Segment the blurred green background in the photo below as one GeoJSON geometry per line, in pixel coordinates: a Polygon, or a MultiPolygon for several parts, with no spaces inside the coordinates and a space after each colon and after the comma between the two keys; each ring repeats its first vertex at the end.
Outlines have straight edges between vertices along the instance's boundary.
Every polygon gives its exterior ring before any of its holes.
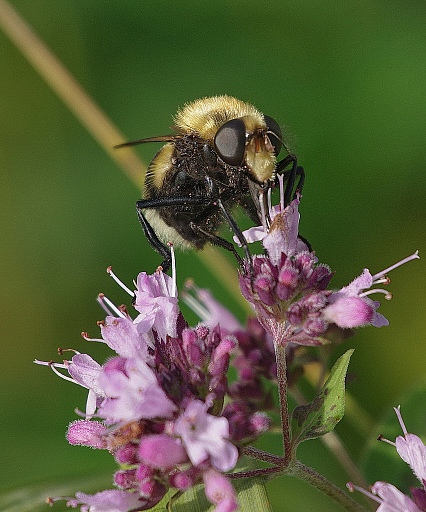
{"type": "MultiPolygon", "coordinates": [[[[367,267],[375,273],[417,250],[425,255],[426,189],[425,125],[426,121],[426,3],[422,0],[290,0],[210,2],[149,0],[89,1],[20,0],[12,3],[129,140],[168,133],[172,115],[182,103],[204,96],[226,93],[250,102],[285,126],[307,177],[301,209],[301,232],[311,243],[321,261],[328,263],[337,273],[333,280],[335,288],[345,284],[367,267]]],[[[94,298],[103,291],[118,304],[129,300],[104,272],[109,264],[127,284],[142,270],[152,271],[160,261],[143,237],[133,206],[141,194],[74,117],[4,34],[0,31],[0,193],[1,323],[2,354],[0,361],[2,463],[0,467],[0,486],[6,488],[50,479],[112,471],[115,465],[108,454],[68,445],[64,438],[67,423],[76,418],[73,409],[84,408],[86,392],[55,377],[49,370],[32,364],[32,359],[55,359],[58,345],[88,352],[101,361],[108,353],[98,345],[87,346],[79,332],[98,333],[96,323],[103,315],[94,298]]],[[[424,378],[426,346],[425,317],[426,275],[422,259],[391,273],[394,300],[383,303],[380,311],[391,320],[389,328],[361,330],[334,353],[333,360],[348,347],[356,347],[350,366],[350,392],[375,422],[398,403],[399,394],[424,378]]],[[[290,478],[280,478],[270,484],[273,511],[340,510],[315,491],[290,478]]],[[[217,283],[196,254],[178,254],[178,282],[193,276],[199,285],[209,287],[239,315],[236,303],[217,283]]],[[[302,459],[342,486],[349,478],[318,441],[301,446],[302,459]]],[[[346,417],[337,428],[355,460],[360,460],[367,440],[346,417]]],[[[148,162],[159,145],[138,147],[137,152],[148,162]]],[[[279,451],[279,438],[270,441],[279,451]]]]}

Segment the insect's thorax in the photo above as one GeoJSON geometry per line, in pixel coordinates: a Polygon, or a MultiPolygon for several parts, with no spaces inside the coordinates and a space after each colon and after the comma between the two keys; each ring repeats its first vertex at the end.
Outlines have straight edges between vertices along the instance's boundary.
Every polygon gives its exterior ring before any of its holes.
{"type": "Polygon", "coordinates": [[[214,233],[223,222],[223,218],[217,203],[219,197],[228,209],[249,193],[247,178],[244,169],[229,166],[219,159],[210,144],[195,134],[191,133],[177,138],[172,144],[164,146],[153,159],[145,181],[144,199],[188,198],[183,204],[156,207],[156,216],[170,228],[156,226],[170,237],[170,229],[174,229],[183,239],[199,248],[204,246],[206,239],[202,234],[202,230],[214,233]],[[161,186],[159,186],[160,171],[161,173],[161,186]],[[162,151],[166,151],[167,155],[163,155],[162,151]],[[193,228],[195,224],[199,230],[193,228]]]}

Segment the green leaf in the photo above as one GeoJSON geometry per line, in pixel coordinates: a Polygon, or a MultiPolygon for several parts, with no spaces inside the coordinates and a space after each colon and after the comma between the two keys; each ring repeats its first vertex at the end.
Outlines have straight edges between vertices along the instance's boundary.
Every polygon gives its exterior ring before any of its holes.
{"type": "MultiPolygon", "coordinates": [[[[258,478],[242,478],[240,479],[233,479],[232,483],[237,492],[237,498],[239,506],[239,510],[246,512],[272,512],[267,494],[265,485],[263,480],[258,478]]],[[[169,492],[166,496],[160,503],[150,510],[153,512],[165,512],[171,510],[171,512],[205,512],[213,510],[216,507],[208,501],[205,496],[203,483],[196,486],[186,491],[180,495],[176,493],[170,502],[170,497],[169,492]]]]}
{"type": "Polygon", "coordinates": [[[340,357],[331,370],[329,377],[318,395],[311,403],[299,406],[295,408],[292,414],[292,425],[293,445],[296,446],[304,440],[316,438],[325,434],[333,430],[344,414],[345,402],[345,378],[350,358],[353,352],[352,348],[340,357]]]}

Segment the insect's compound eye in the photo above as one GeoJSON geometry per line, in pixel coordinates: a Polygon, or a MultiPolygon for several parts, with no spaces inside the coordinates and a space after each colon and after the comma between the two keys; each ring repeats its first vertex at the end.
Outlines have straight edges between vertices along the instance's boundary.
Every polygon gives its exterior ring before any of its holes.
{"type": "Polygon", "coordinates": [[[265,122],[267,126],[268,133],[267,134],[274,148],[275,157],[279,154],[282,147],[282,135],[281,130],[277,122],[272,118],[266,115],[264,115],[265,122]]]}
{"type": "Polygon", "coordinates": [[[238,118],[224,123],[218,130],[214,139],[214,145],[217,152],[224,162],[232,166],[241,166],[243,162],[245,154],[246,136],[245,124],[242,119],[238,118]]]}

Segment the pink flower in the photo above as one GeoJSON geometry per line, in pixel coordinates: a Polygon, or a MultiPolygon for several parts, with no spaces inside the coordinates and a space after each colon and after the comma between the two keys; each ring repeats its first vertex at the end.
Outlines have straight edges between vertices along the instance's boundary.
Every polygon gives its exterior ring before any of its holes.
{"type": "Polygon", "coordinates": [[[169,418],[177,408],[161,388],[153,371],[142,359],[136,358],[128,359],[117,357],[110,360],[103,368],[99,378],[99,383],[107,398],[98,409],[98,414],[110,423],[135,421],[141,419],[150,419],[156,417],[169,418]]]}
{"type": "Polygon", "coordinates": [[[101,323],[101,330],[102,338],[111,349],[121,356],[126,357],[138,357],[148,362],[148,346],[152,343],[152,339],[148,332],[137,329],[141,326],[128,317],[121,317],[107,316],[104,323],[101,323]]]}
{"type": "Polygon", "coordinates": [[[397,451],[400,456],[411,468],[418,479],[423,485],[426,480],[426,447],[418,436],[408,433],[400,413],[400,407],[394,409],[396,413],[402,429],[404,436],[398,436],[396,439],[395,444],[397,451]]]}
{"type": "Polygon", "coordinates": [[[173,278],[162,272],[157,272],[152,275],[142,272],[138,275],[137,282],[137,289],[135,292],[135,298],[134,307],[141,314],[135,319],[135,323],[142,332],[146,332],[152,329],[156,331],[161,339],[166,339],[166,336],[177,337],[176,324],[179,313],[176,284],[173,278]]]}
{"type": "Polygon", "coordinates": [[[217,417],[207,413],[207,405],[199,400],[193,400],[186,408],[184,412],[177,420],[175,424],[175,434],[181,436],[184,445],[191,461],[194,465],[198,465],[209,458],[213,466],[220,471],[228,471],[234,467],[238,458],[238,451],[235,445],[228,441],[229,435],[229,427],[228,420],[223,417],[217,417]]]}
{"type": "Polygon", "coordinates": [[[143,509],[147,502],[140,498],[139,494],[120,490],[106,490],[92,495],[79,492],[76,495],[77,500],[71,500],[67,503],[74,508],[78,505],[81,505],[81,512],[129,512],[133,510],[138,510],[143,509]]]}
{"type": "Polygon", "coordinates": [[[403,493],[390,483],[379,481],[375,482],[371,489],[371,493],[351,483],[346,484],[350,491],[357,490],[381,504],[376,511],[383,512],[421,512],[426,510],[426,447],[417,435],[408,433],[402,418],[400,411],[400,407],[394,409],[402,429],[404,436],[397,436],[395,443],[381,437],[380,440],[384,441],[396,447],[398,453],[403,460],[410,466],[423,487],[411,489],[412,499],[403,493]]]}

